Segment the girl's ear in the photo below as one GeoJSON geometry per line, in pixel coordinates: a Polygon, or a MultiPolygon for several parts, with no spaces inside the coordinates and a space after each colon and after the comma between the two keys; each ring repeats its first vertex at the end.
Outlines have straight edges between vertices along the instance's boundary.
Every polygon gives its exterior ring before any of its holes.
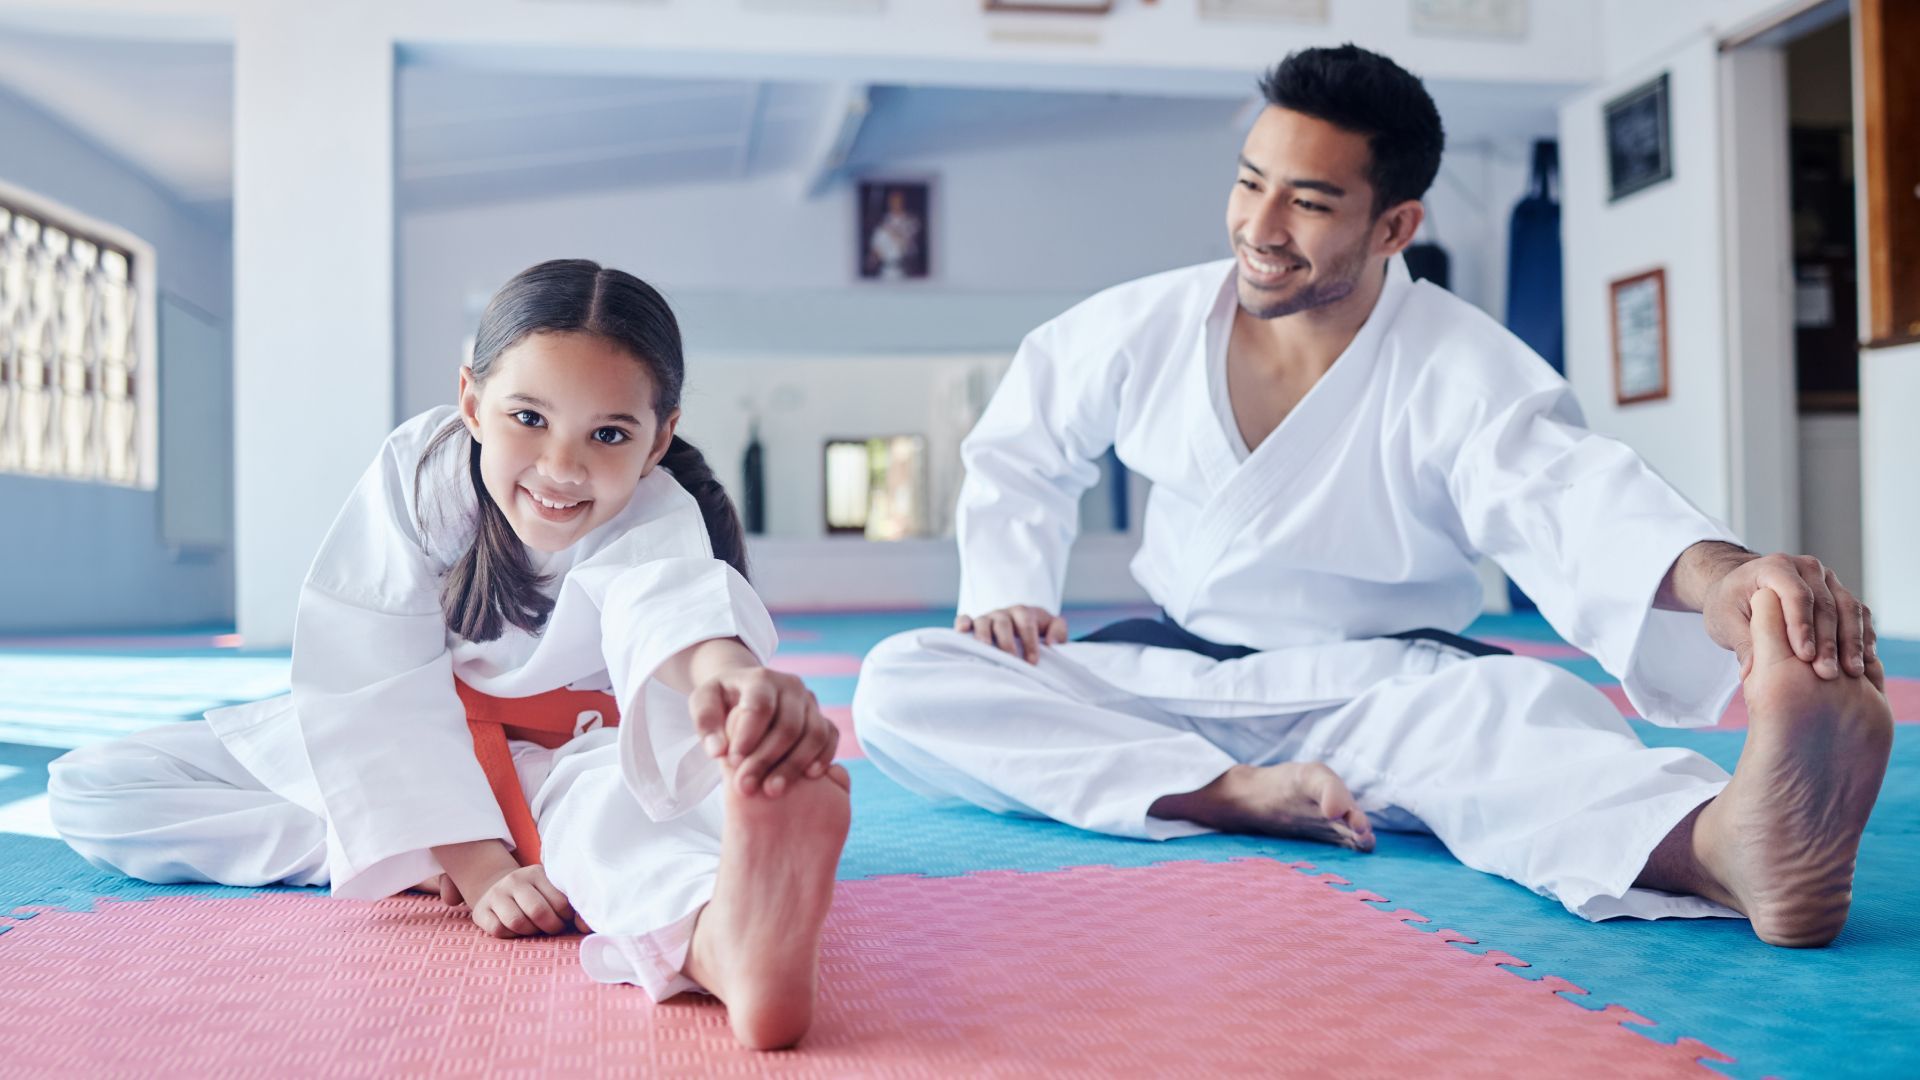
{"type": "Polygon", "coordinates": [[[650,450],[643,476],[651,473],[664,457],[671,445],[681,413],[677,407],[669,413],[660,423],[653,446],[650,450]]]}
{"type": "Polygon", "coordinates": [[[475,442],[479,442],[480,432],[478,417],[479,391],[470,366],[462,364],[459,374],[459,403],[462,420],[475,442]]]}

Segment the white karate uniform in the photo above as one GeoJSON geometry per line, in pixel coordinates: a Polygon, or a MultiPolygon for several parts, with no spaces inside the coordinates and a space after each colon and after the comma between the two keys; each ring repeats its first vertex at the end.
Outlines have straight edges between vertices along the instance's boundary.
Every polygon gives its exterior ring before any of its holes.
{"type": "Polygon", "coordinates": [[[1481,610],[1476,557],[1491,556],[1536,600],[1553,627],[1619,677],[1643,717],[1673,726],[1709,723],[1723,711],[1738,681],[1734,659],[1706,636],[1700,616],[1652,609],[1669,566],[1690,545],[1731,535],[1679,496],[1624,445],[1586,430],[1568,384],[1485,314],[1429,283],[1413,283],[1396,257],[1374,311],[1334,365],[1267,438],[1248,453],[1226,403],[1225,356],[1237,301],[1232,260],[1164,273],[1101,292],[1030,334],[962,453],[968,470],[959,505],[960,611],[975,615],[1021,603],[1058,612],[1078,501],[1106,448],[1152,483],[1133,576],[1174,621],[1208,640],[1262,650],[1246,658],[1219,662],[1186,650],[1079,641],[1044,650],[1037,668],[950,630],[918,630],[886,640],[867,659],[853,709],[860,741],[880,769],[915,790],[1124,836],[1166,838],[1205,830],[1146,814],[1158,797],[1199,789],[1236,762],[1325,761],[1381,826],[1431,829],[1464,863],[1517,880],[1586,917],[1730,914],[1708,901],[1630,888],[1658,840],[1725,784],[1725,771],[1690,751],[1644,748],[1603,694],[1542,660],[1468,657],[1444,646],[1383,637],[1422,626],[1460,632],[1481,610]]]}
{"type": "Polygon", "coordinates": [[[776,646],[771,619],[745,579],[713,554],[699,506],[664,469],[646,476],[623,511],[559,553],[529,552],[557,603],[538,635],[509,626],[494,642],[470,642],[448,630],[440,604],[440,577],[472,541],[476,503],[462,439],[442,446],[421,474],[423,512],[415,511],[415,468],[430,438],[458,414],[450,405],[416,416],[393,433],[333,524],[303,586],[296,618],[291,693],[75,751],[50,766],[51,814],[58,831],[90,862],[148,880],[330,885],[335,896],[374,900],[439,874],[433,846],[511,837],[477,760],[454,679],[499,698],[525,697],[561,688],[610,691],[622,714],[618,729],[599,728],[597,714],[582,714],[579,735],[555,751],[516,741],[510,745],[541,836],[545,872],[595,932],[582,944],[582,964],[600,981],[637,983],[658,1000],[693,986],[681,974],[694,917],[712,893],[722,820],[719,766],[699,750],[685,697],[653,678],[663,661],[699,641],[736,636],[764,660],[776,646]]]}

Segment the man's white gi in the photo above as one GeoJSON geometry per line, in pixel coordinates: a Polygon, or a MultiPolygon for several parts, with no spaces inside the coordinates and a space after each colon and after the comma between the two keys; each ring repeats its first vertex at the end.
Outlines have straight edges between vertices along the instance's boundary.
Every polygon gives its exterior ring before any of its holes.
{"type": "Polygon", "coordinates": [[[52,764],[49,785],[53,822],[72,846],[92,863],[150,881],[330,885],[335,896],[373,900],[404,890],[441,871],[431,847],[511,836],[475,756],[455,678],[496,697],[524,697],[561,688],[611,691],[622,713],[618,729],[599,728],[597,715],[582,715],[579,735],[555,751],[516,741],[510,745],[539,830],[547,875],[595,932],[582,944],[582,962],[601,981],[638,983],[658,1000],[692,986],[680,973],[697,910],[709,899],[718,863],[722,814],[719,766],[699,750],[685,698],[653,678],[663,661],[700,640],[736,636],[764,660],[776,646],[771,620],[743,577],[714,556],[698,504],[664,469],[646,476],[623,511],[561,553],[529,552],[557,602],[540,634],[509,628],[494,642],[467,642],[448,629],[439,601],[441,576],[473,540],[475,503],[463,438],[442,446],[420,474],[424,512],[415,513],[416,466],[431,437],[458,414],[448,405],[413,418],[393,433],[342,509],[304,582],[296,618],[291,693],[75,751],[52,764]]]}
{"type": "Polygon", "coordinates": [[[1673,727],[1709,723],[1723,711],[1738,681],[1734,659],[1706,636],[1700,616],[1654,610],[1655,593],[1680,552],[1698,541],[1731,538],[1619,443],[1586,430],[1569,385],[1500,325],[1439,287],[1412,282],[1396,257],[1374,310],[1345,352],[1271,435],[1247,454],[1226,405],[1225,356],[1237,301],[1232,260],[1159,274],[1102,292],[1031,333],[963,451],[967,472],[959,506],[960,612],[975,615],[1020,603],[1058,612],[1078,502],[1107,447],[1152,484],[1133,576],[1170,618],[1205,639],[1262,650],[1237,661],[1142,645],[1077,642],[1043,650],[1037,667],[949,630],[918,630],[886,640],[867,658],[853,709],[862,746],[884,772],[930,797],[957,796],[998,811],[1039,815],[1115,835],[1166,839],[1205,830],[1146,814],[1158,797],[1199,789],[1237,762],[1323,761],[1333,768],[1382,827],[1430,828],[1466,864],[1519,881],[1586,917],[1731,914],[1712,902],[1630,888],[1655,845],[1726,782],[1724,771],[1691,751],[1645,748],[1602,693],[1542,660],[1467,657],[1443,646],[1383,637],[1423,626],[1460,632],[1481,610],[1476,556],[1490,556],[1535,599],[1553,627],[1616,675],[1644,717],[1673,727]]]}

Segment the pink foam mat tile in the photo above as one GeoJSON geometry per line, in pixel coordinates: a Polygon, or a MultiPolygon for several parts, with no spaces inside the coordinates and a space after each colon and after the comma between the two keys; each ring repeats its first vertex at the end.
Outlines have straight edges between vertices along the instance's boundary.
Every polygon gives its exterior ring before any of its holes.
{"type": "Polygon", "coordinates": [[[835,754],[835,760],[861,759],[867,757],[856,739],[851,706],[822,706],[821,713],[835,725],[841,735],[835,754]]]}
{"type": "Polygon", "coordinates": [[[842,653],[777,653],[769,666],[776,670],[802,676],[853,676],[859,674],[862,661],[860,656],[842,653]]]}
{"type": "Polygon", "coordinates": [[[38,1076],[577,1076],[1032,1076],[1322,1074],[1349,1076],[1575,1074],[1639,1077],[1705,1076],[1697,1058],[1725,1059],[1696,1042],[1664,1045],[1622,1026],[1624,1009],[1590,1010],[1561,999],[1571,982],[1515,977],[1504,954],[1467,952],[1354,894],[1271,860],[938,877],[885,877],[840,883],[822,943],[820,1015],[799,1052],[754,1055],[731,1041],[723,1007],[696,995],[653,1006],[637,988],[595,985],[578,967],[578,938],[495,941],[437,903],[410,896],[368,905],[284,892],[240,898],[101,902],[93,913],[46,910],[0,934],[0,1004],[10,1019],[3,1074],[38,1076]]]}
{"type": "Polygon", "coordinates": [[[1481,639],[1487,644],[1504,648],[1518,656],[1552,660],[1566,659],[1570,660],[1585,659],[1589,655],[1575,646],[1557,642],[1545,642],[1533,640],[1503,637],[1489,637],[1481,639]]]}

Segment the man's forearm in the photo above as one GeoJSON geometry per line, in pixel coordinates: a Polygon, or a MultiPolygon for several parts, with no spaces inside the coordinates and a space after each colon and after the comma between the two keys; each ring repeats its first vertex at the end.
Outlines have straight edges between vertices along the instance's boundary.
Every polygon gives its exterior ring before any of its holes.
{"type": "Polygon", "coordinates": [[[1698,612],[1703,611],[1709,589],[1731,570],[1758,557],[1756,553],[1734,544],[1718,541],[1702,541],[1684,550],[1669,570],[1656,595],[1654,606],[1660,610],[1698,612]]]}

